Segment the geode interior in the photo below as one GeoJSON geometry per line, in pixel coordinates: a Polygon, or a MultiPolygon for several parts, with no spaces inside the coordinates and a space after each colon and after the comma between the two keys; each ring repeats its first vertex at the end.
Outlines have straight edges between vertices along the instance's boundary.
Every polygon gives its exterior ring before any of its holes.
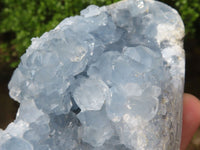
{"type": "Polygon", "coordinates": [[[99,7],[92,5],[81,12],[81,15],[64,19],[55,29],[45,33],[39,38],[33,38],[32,43],[25,53],[21,58],[21,62],[15,71],[9,84],[10,96],[21,104],[17,114],[16,120],[5,129],[0,131],[0,149],[3,150],[178,150],[181,136],[182,97],[184,81],[185,63],[183,45],[182,41],[184,34],[184,26],[180,17],[176,11],[163,3],[151,0],[125,0],[109,6],[99,7]]]}

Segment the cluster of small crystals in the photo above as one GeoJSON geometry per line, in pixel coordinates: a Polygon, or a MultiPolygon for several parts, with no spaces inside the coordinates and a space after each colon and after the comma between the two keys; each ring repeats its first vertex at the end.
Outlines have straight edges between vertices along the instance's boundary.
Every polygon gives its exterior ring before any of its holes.
{"type": "Polygon", "coordinates": [[[0,149],[3,150],[156,150],[178,150],[180,141],[181,129],[182,98],[184,74],[184,52],[182,48],[182,39],[184,35],[184,27],[182,21],[176,11],[168,6],[162,3],[150,0],[126,0],[102,8],[92,5],[82,11],[80,16],[71,17],[64,20],[54,29],[49,32],[45,33],[39,38],[33,38],[31,46],[27,50],[25,54],[21,57],[21,62],[16,70],[9,84],[10,96],[20,103],[20,107],[18,111],[16,119],[13,123],[9,124],[5,131],[0,130],[0,149]]]}

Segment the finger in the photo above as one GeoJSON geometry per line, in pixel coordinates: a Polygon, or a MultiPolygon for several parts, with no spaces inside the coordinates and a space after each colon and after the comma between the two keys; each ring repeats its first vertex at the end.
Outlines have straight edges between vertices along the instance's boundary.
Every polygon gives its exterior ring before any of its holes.
{"type": "Polygon", "coordinates": [[[183,120],[182,135],[181,148],[179,149],[184,150],[185,150],[187,146],[192,138],[192,137],[200,125],[200,101],[195,97],[189,94],[184,94],[183,99],[183,120]]]}

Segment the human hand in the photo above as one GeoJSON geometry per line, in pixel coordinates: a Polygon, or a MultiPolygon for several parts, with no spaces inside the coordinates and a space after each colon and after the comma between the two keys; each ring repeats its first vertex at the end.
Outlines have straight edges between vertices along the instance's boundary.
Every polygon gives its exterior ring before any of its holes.
{"type": "Polygon", "coordinates": [[[187,147],[189,143],[196,131],[200,125],[200,102],[197,98],[192,95],[188,94],[184,94],[183,99],[183,120],[182,137],[181,146],[180,150],[185,150],[187,147]]]}

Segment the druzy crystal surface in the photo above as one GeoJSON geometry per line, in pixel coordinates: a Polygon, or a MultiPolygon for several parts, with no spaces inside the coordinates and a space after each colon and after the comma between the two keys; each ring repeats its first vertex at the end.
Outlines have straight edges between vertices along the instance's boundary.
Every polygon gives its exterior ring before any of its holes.
{"type": "Polygon", "coordinates": [[[182,98],[184,79],[184,51],[182,47],[182,41],[184,34],[184,26],[180,17],[176,11],[163,3],[151,0],[125,0],[102,8],[92,5],[81,12],[81,15],[64,19],[55,29],[45,33],[39,38],[33,38],[32,43],[25,53],[21,58],[21,62],[15,71],[9,84],[10,94],[20,105],[15,121],[9,125],[4,131],[0,129],[0,150],[179,150],[181,132],[182,98]]]}

